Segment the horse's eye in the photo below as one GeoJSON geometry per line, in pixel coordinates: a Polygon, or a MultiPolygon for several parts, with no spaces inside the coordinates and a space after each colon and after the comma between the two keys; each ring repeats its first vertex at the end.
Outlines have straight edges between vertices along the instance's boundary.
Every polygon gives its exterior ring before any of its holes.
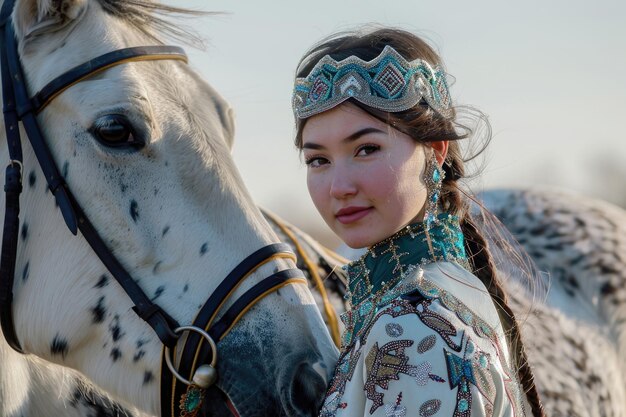
{"type": "Polygon", "coordinates": [[[133,147],[138,148],[143,146],[144,142],[137,137],[130,123],[126,117],[122,115],[113,114],[101,117],[95,121],[94,125],[90,130],[97,140],[106,146],[113,147],[133,147]]]}

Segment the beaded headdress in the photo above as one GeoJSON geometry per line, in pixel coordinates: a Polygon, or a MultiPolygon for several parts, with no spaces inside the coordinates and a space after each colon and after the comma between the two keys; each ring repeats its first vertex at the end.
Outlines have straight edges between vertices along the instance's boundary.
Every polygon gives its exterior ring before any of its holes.
{"type": "Polygon", "coordinates": [[[333,108],[348,99],[353,98],[368,106],[390,112],[397,112],[407,110],[423,100],[433,109],[446,117],[452,106],[444,71],[439,65],[434,68],[426,61],[418,59],[409,62],[392,47],[387,44],[379,56],[370,61],[365,61],[355,56],[350,56],[340,61],[336,61],[328,55],[324,56],[305,78],[296,78],[292,101],[293,110],[296,119],[306,118],[333,108]]]}

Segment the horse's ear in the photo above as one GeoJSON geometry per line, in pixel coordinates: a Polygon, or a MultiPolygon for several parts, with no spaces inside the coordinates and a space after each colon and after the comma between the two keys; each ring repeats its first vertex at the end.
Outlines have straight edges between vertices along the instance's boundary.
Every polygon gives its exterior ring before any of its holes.
{"type": "Polygon", "coordinates": [[[230,106],[227,101],[217,94],[208,97],[214,104],[216,113],[219,116],[225,141],[231,152],[232,152],[235,138],[235,115],[233,110],[230,106]]]}
{"type": "Polygon", "coordinates": [[[225,138],[229,147],[232,153],[234,143],[235,135],[235,118],[233,109],[229,107],[222,111],[226,114],[221,116],[223,122],[222,125],[224,130],[225,138]]]}
{"type": "Polygon", "coordinates": [[[29,37],[33,37],[48,32],[58,30],[78,18],[86,9],[88,0],[18,0],[15,7],[14,16],[14,22],[17,36],[22,39],[29,37]]]}

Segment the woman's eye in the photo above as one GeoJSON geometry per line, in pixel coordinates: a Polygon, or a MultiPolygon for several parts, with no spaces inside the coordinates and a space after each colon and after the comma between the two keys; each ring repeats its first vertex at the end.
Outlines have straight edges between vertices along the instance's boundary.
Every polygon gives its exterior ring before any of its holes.
{"type": "Polygon", "coordinates": [[[328,160],[322,157],[310,157],[305,159],[305,164],[309,167],[313,167],[313,168],[322,166],[323,165],[328,163],[328,160]]]}
{"type": "Polygon", "coordinates": [[[112,114],[104,116],[96,120],[93,126],[90,130],[97,140],[106,146],[113,147],[142,147],[145,143],[138,139],[131,124],[125,116],[112,114]]]}
{"type": "Polygon", "coordinates": [[[373,153],[379,150],[381,146],[375,145],[364,145],[360,147],[359,147],[357,151],[356,156],[365,156],[373,153]]]}

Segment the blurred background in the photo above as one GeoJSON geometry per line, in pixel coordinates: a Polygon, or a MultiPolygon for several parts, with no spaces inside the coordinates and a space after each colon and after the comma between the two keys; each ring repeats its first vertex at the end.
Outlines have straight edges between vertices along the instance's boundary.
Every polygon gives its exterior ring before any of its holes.
{"type": "Polygon", "coordinates": [[[363,0],[273,1],[170,0],[169,4],[208,11],[225,12],[220,15],[180,20],[207,40],[205,49],[188,49],[192,66],[229,101],[236,113],[237,131],[233,155],[248,188],[257,203],[297,225],[332,247],[338,243],[324,224],[310,201],[305,183],[306,169],[293,143],[294,127],[290,104],[293,76],[299,59],[310,46],[329,34],[369,22],[400,27],[425,37],[442,55],[448,72],[454,79],[451,91],[454,103],[472,105],[486,113],[493,127],[493,139],[481,162],[482,174],[468,184],[476,193],[486,188],[544,186],[559,187],[626,206],[626,4],[620,0],[566,0],[511,2],[480,0],[469,2],[443,0],[433,1],[411,0],[375,1],[363,0]]]}

